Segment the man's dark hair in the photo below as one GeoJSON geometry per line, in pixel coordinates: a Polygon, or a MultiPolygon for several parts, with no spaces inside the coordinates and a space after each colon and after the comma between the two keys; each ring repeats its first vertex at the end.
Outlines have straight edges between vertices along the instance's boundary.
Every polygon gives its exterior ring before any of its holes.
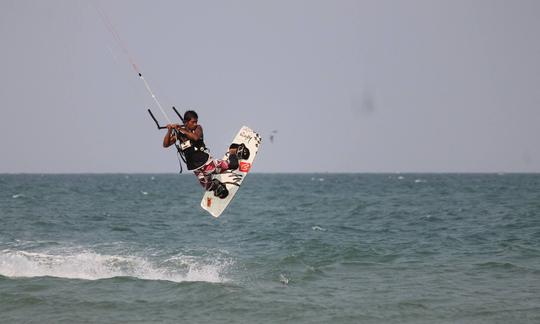
{"type": "Polygon", "coordinates": [[[193,119],[198,119],[198,116],[196,112],[191,110],[189,110],[184,113],[184,122],[187,122],[193,119]]]}

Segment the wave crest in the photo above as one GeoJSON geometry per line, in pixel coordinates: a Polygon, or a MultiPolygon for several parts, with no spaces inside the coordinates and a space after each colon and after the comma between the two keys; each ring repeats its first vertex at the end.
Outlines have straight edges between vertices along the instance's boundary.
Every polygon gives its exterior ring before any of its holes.
{"type": "Polygon", "coordinates": [[[229,260],[211,260],[202,257],[181,255],[177,255],[164,260],[150,260],[144,257],[100,254],[93,251],[82,251],[56,254],[9,250],[2,250],[0,254],[0,275],[7,277],[42,277],[46,276],[73,279],[96,280],[117,277],[133,277],[148,280],[164,280],[176,282],[197,281],[220,283],[228,281],[222,275],[233,262],[229,260]]]}

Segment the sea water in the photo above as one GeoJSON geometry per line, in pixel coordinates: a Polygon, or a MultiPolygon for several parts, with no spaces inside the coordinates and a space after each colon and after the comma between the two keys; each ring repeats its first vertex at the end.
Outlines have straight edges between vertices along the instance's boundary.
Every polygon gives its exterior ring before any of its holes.
{"type": "Polygon", "coordinates": [[[540,174],[257,174],[248,176],[235,198],[220,218],[214,218],[198,207],[203,193],[193,175],[160,174],[0,175],[0,323],[403,323],[540,323],[540,174]]]}

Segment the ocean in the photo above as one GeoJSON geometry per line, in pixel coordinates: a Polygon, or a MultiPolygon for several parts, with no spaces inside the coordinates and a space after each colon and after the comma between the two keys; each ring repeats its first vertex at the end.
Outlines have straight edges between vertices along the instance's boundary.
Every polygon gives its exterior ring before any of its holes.
{"type": "Polygon", "coordinates": [[[246,178],[240,191],[220,218],[213,218],[199,207],[203,192],[193,174],[76,174],[64,175],[0,174],[0,323],[402,323],[540,323],[540,174],[253,174],[246,178]]]}

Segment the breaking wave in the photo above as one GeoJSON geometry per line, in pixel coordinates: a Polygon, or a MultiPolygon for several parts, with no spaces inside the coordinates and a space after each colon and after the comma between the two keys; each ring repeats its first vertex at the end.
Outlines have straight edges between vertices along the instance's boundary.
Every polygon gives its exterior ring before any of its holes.
{"type": "Polygon", "coordinates": [[[229,260],[210,260],[204,257],[196,256],[177,255],[161,260],[151,260],[145,257],[135,256],[108,255],[86,250],[72,253],[41,253],[11,250],[1,250],[0,255],[0,275],[7,277],[43,277],[47,276],[72,279],[95,280],[117,277],[133,277],[148,280],[165,280],[174,282],[197,281],[220,283],[229,281],[222,275],[233,262],[229,260]]]}

